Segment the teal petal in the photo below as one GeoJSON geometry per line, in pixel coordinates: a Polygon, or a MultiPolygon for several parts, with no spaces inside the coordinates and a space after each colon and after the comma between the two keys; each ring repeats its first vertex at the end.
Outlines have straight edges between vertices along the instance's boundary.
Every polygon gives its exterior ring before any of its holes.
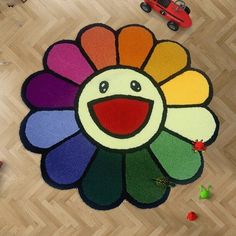
{"type": "Polygon", "coordinates": [[[122,202],[123,198],[123,188],[122,165],[123,159],[122,155],[118,153],[114,153],[100,149],[95,155],[93,160],[81,182],[79,189],[80,194],[84,201],[89,205],[94,208],[99,209],[108,209],[113,208],[117,206],[122,202]]]}
{"type": "Polygon", "coordinates": [[[179,138],[165,131],[163,131],[153,143],[151,143],[150,147],[152,151],[164,169],[172,179],[174,179],[183,183],[191,182],[201,175],[203,166],[203,163],[201,155],[199,152],[194,152],[191,144],[186,142],[179,138]]]}

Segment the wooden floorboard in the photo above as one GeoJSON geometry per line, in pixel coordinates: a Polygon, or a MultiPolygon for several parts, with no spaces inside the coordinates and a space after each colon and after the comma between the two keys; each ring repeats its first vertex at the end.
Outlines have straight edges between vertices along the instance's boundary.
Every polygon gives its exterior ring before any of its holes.
{"type": "Polygon", "coordinates": [[[29,0],[23,5],[19,0],[14,8],[7,8],[5,0],[0,2],[0,158],[6,163],[0,171],[0,235],[31,235],[53,236],[60,235],[94,235],[98,236],[109,235],[132,236],[130,235],[172,236],[223,235],[236,236],[236,15],[236,0],[209,0],[187,1],[192,11],[193,27],[187,30],[181,30],[177,33],[169,30],[166,25],[166,21],[154,12],[147,14],[139,9],[140,0],[29,0]],[[120,207],[110,211],[98,211],[91,209],[81,201],[76,190],[62,191],[54,189],[45,184],[41,178],[39,165],[41,156],[27,151],[23,148],[18,135],[20,123],[29,110],[21,100],[20,91],[22,83],[29,74],[42,69],[42,55],[49,45],[61,39],[74,39],[80,29],[84,26],[95,22],[105,23],[116,29],[126,24],[135,23],[142,24],[151,29],[159,39],[169,39],[178,41],[190,50],[193,67],[198,68],[206,72],[212,80],[214,88],[214,97],[210,106],[220,119],[221,124],[218,140],[205,152],[205,167],[202,177],[193,184],[178,187],[173,190],[167,202],[158,208],[147,210],[138,209],[126,202],[122,203],[120,207]],[[199,201],[198,196],[199,184],[212,185],[214,195],[210,201],[199,201]],[[199,219],[194,222],[189,222],[185,219],[186,213],[191,210],[199,213],[199,219]]]}

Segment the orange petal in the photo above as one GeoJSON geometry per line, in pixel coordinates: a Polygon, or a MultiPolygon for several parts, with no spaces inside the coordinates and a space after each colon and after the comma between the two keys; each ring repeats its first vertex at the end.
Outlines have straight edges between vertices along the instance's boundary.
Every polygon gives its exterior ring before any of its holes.
{"type": "Polygon", "coordinates": [[[119,54],[120,62],[121,65],[125,65],[140,68],[145,60],[148,54],[153,46],[154,41],[154,37],[152,33],[147,29],[144,27],[140,26],[136,26],[132,25],[134,26],[129,26],[122,28],[118,37],[119,54]]]}
{"type": "Polygon", "coordinates": [[[106,26],[101,25],[97,25],[90,28],[88,28],[81,36],[81,44],[83,48],[89,57],[96,67],[97,69],[101,69],[108,66],[115,65],[117,64],[116,52],[116,48],[115,41],[116,41],[114,33],[111,29],[106,26]]]}
{"type": "Polygon", "coordinates": [[[157,44],[149,60],[146,65],[144,70],[149,74],[158,82],[165,80],[165,79],[179,71],[185,67],[186,67],[189,62],[188,54],[185,48],[184,48],[177,43],[169,41],[165,41],[167,42],[162,42],[157,44]]]}

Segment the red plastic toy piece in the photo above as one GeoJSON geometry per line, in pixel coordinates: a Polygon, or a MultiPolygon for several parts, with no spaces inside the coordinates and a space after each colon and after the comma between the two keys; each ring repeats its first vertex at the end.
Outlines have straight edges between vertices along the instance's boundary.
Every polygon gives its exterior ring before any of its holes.
{"type": "Polygon", "coordinates": [[[198,217],[196,213],[191,211],[191,213],[190,211],[187,215],[187,220],[191,221],[195,221],[198,217]]]}
{"type": "Polygon", "coordinates": [[[205,151],[207,147],[206,146],[204,142],[203,141],[203,140],[198,141],[197,139],[196,141],[192,142],[193,146],[193,150],[197,152],[198,151],[205,151]]]}

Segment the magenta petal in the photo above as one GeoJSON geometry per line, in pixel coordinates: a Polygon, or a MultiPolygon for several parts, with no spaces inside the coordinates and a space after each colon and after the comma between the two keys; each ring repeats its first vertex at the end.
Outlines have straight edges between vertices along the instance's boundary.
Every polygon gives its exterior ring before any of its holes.
{"type": "Polygon", "coordinates": [[[40,73],[33,74],[26,82],[23,95],[29,104],[35,107],[40,108],[73,108],[75,99],[79,86],[70,82],[57,77],[49,73],[43,72],[38,72],[40,73]]]}
{"type": "Polygon", "coordinates": [[[46,57],[46,63],[49,69],[76,83],[80,84],[89,76],[94,72],[92,68],[89,64],[86,59],[81,52],[78,46],[77,46],[71,42],[62,41],[53,45],[49,50],[46,57]]]}

